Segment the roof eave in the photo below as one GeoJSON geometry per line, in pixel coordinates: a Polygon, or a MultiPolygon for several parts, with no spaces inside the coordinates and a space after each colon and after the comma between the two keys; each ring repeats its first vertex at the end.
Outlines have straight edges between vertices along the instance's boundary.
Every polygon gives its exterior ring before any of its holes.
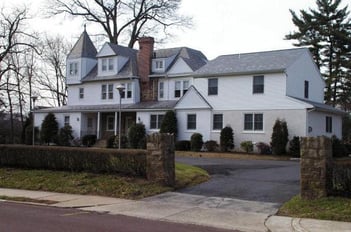
{"type": "Polygon", "coordinates": [[[285,69],[276,69],[272,70],[260,70],[256,71],[238,72],[220,73],[216,73],[196,74],[196,72],[193,76],[194,78],[211,77],[229,76],[235,76],[248,75],[265,74],[283,73],[287,70],[285,69]]]}

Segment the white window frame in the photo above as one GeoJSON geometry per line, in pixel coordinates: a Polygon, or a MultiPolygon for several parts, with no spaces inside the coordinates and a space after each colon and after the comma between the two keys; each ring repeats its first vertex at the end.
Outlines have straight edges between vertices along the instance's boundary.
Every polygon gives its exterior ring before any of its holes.
{"type": "Polygon", "coordinates": [[[196,130],[197,128],[197,114],[195,113],[191,113],[187,114],[187,128],[186,126],[187,130],[196,130]],[[189,116],[195,116],[195,127],[193,128],[189,128],[189,116]]]}
{"type": "Polygon", "coordinates": [[[70,116],[69,115],[65,115],[64,118],[64,126],[66,126],[70,125],[70,116]]]}
{"type": "Polygon", "coordinates": [[[264,75],[255,75],[254,77],[253,75],[252,84],[253,82],[252,87],[253,85],[252,93],[255,94],[264,94],[265,84],[265,79],[264,75]],[[262,78],[262,84],[258,84],[257,81],[258,83],[257,79],[260,78],[262,78]],[[262,88],[259,88],[260,87],[262,88]]]}
{"type": "Polygon", "coordinates": [[[109,100],[113,99],[113,84],[102,84],[101,87],[101,98],[102,100],[106,100],[110,99],[109,100]]]}
{"type": "Polygon", "coordinates": [[[84,99],[84,88],[79,88],[79,99],[84,99]]]}
{"type": "Polygon", "coordinates": [[[69,75],[72,76],[77,76],[78,74],[78,69],[79,63],[77,62],[70,62],[69,65],[69,75]]]}
{"type": "Polygon", "coordinates": [[[155,60],[155,69],[158,70],[164,70],[165,65],[165,61],[163,60],[155,60]]]}
{"type": "Polygon", "coordinates": [[[159,130],[161,126],[164,116],[164,114],[151,114],[150,117],[150,129],[153,130],[159,130]],[[154,122],[155,124],[153,127],[153,122],[152,117],[155,117],[156,121],[154,122]]]}
{"type": "Polygon", "coordinates": [[[220,113],[216,114],[218,113],[214,114],[213,115],[212,129],[215,130],[219,130],[223,129],[223,114],[218,114],[220,113]],[[221,116],[221,127],[215,128],[215,116],[221,116]]]}
{"type": "Polygon", "coordinates": [[[190,80],[176,80],[174,83],[174,98],[180,98],[186,93],[190,86],[190,80]],[[177,96],[177,93],[179,93],[179,96],[177,96]],[[177,92],[178,91],[180,92],[177,92]]]}
{"type": "Polygon", "coordinates": [[[262,113],[256,112],[258,113],[244,113],[243,117],[243,131],[245,132],[256,133],[260,133],[264,132],[264,114],[262,113]],[[257,116],[261,115],[262,117],[262,129],[256,129],[256,114],[257,116]],[[246,115],[250,115],[252,116],[251,129],[249,129],[245,128],[246,124],[246,115]]]}
{"type": "Polygon", "coordinates": [[[159,92],[158,90],[159,94],[159,98],[162,99],[164,98],[164,82],[159,82],[159,92]]]}

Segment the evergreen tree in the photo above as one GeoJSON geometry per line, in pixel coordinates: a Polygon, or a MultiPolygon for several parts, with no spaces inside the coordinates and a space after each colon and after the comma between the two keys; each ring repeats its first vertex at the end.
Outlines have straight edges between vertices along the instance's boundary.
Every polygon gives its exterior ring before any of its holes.
{"type": "Polygon", "coordinates": [[[44,119],[42,124],[41,126],[41,130],[40,134],[42,142],[48,144],[51,142],[56,142],[58,131],[58,123],[54,114],[52,113],[48,113],[44,119]]]}
{"type": "Polygon", "coordinates": [[[167,133],[174,134],[174,138],[176,138],[177,132],[177,120],[176,115],[174,111],[170,110],[171,111],[167,111],[165,115],[161,124],[160,131],[160,133],[167,133]]]}
{"type": "Polygon", "coordinates": [[[59,132],[59,136],[58,139],[59,145],[64,146],[70,146],[73,139],[74,138],[72,134],[73,133],[72,128],[70,125],[65,125],[64,127],[60,128],[59,132]]]}
{"type": "Polygon", "coordinates": [[[278,119],[277,119],[273,127],[273,130],[271,138],[272,153],[275,155],[281,155],[286,154],[286,147],[289,140],[288,139],[288,132],[287,123],[278,119]]]}
{"type": "Polygon", "coordinates": [[[138,149],[145,149],[146,147],[146,132],[144,124],[140,123],[138,123],[133,125],[129,128],[128,135],[128,140],[131,148],[138,149]]]}
{"type": "Polygon", "coordinates": [[[317,65],[320,69],[326,82],[325,102],[334,106],[338,104],[345,105],[343,102],[350,98],[343,95],[350,96],[350,89],[343,88],[344,84],[350,81],[350,77],[351,43],[351,23],[347,6],[343,8],[340,7],[341,0],[316,0],[317,9],[301,10],[298,16],[294,11],[290,10],[292,16],[292,20],[298,30],[285,36],[287,40],[297,40],[296,46],[309,46],[312,54],[317,65]]]}
{"type": "Polygon", "coordinates": [[[221,130],[220,137],[220,147],[221,151],[225,152],[230,150],[234,148],[234,133],[232,128],[228,126],[226,126],[221,130]]]}

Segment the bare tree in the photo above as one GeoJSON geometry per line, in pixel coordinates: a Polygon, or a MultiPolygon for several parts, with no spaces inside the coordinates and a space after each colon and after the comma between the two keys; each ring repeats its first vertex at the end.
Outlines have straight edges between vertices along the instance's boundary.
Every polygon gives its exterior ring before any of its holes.
{"type": "Polygon", "coordinates": [[[129,47],[133,47],[138,38],[145,35],[151,36],[152,35],[163,33],[163,36],[169,36],[168,29],[175,27],[187,27],[192,25],[192,18],[179,14],[178,10],[182,0],[49,0],[51,12],[50,13],[55,15],[65,13],[72,16],[82,17],[87,21],[99,24],[108,37],[111,43],[117,44],[122,39],[127,38],[129,47]]]}
{"type": "Polygon", "coordinates": [[[7,63],[7,67],[3,61],[9,54],[14,53],[18,53],[22,52],[25,47],[30,47],[34,48],[34,46],[25,41],[29,37],[34,37],[28,34],[22,30],[23,23],[27,18],[27,8],[21,9],[15,9],[11,10],[9,9],[1,8],[0,11],[0,72],[0,80],[5,73],[11,69],[11,63],[7,63]]]}
{"type": "Polygon", "coordinates": [[[66,62],[66,57],[71,47],[71,46],[63,37],[58,35],[54,37],[46,36],[41,42],[42,51],[41,60],[42,61],[40,70],[38,70],[37,74],[39,77],[37,80],[41,90],[47,91],[50,96],[49,98],[53,101],[55,106],[61,106],[66,104],[67,100],[67,93],[65,72],[66,62]]]}

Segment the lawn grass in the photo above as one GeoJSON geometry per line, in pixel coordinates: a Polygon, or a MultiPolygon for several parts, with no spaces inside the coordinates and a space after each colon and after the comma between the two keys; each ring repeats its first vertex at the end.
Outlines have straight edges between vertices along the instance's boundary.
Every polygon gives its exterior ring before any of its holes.
{"type": "Polygon", "coordinates": [[[284,204],[278,211],[277,215],[284,216],[294,217],[299,218],[309,218],[325,220],[331,220],[340,221],[351,222],[351,199],[338,197],[332,197],[324,198],[316,200],[304,200],[299,196],[295,196],[289,201],[284,204]]]}
{"type": "MultiPolygon", "coordinates": [[[[35,190],[77,194],[96,195],[130,199],[140,199],[149,196],[172,190],[171,186],[170,188],[154,182],[150,182],[145,179],[141,178],[125,176],[106,174],[81,173],[61,171],[37,170],[28,170],[8,168],[0,168],[0,187],[5,188],[9,188],[35,190]]],[[[190,166],[176,163],[176,176],[177,188],[189,186],[205,181],[209,179],[207,172],[201,169],[190,166]]]]}

